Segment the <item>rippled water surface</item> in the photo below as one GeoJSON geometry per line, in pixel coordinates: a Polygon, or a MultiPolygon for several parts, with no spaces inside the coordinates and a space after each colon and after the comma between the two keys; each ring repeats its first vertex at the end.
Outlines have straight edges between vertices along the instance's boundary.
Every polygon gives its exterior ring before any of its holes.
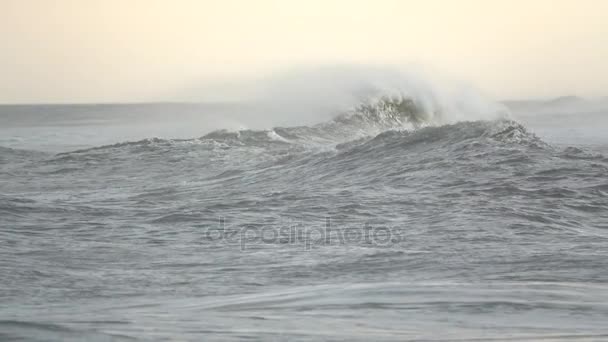
{"type": "Polygon", "coordinates": [[[400,129],[409,118],[404,107],[395,113],[367,111],[318,124],[265,130],[215,131],[195,139],[197,127],[172,127],[170,121],[147,131],[129,121],[124,108],[102,107],[83,116],[68,106],[49,116],[49,108],[41,105],[18,115],[15,107],[3,107],[0,152],[0,340],[202,340],[510,340],[608,341],[608,173],[606,112],[572,116],[515,115],[514,119],[457,122],[443,125],[417,125],[400,129]]]}

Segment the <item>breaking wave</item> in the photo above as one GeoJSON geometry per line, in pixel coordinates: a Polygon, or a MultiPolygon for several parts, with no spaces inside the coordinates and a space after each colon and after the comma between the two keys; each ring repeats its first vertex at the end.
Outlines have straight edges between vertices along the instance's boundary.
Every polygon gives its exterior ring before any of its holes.
{"type": "Polygon", "coordinates": [[[513,142],[533,142],[541,144],[542,142],[518,123],[504,118],[509,116],[504,112],[494,112],[491,117],[503,117],[496,120],[453,123],[450,118],[450,112],[447,108],[435,107],[431,109],[417,100],[401,94],[377,97],[363,102],[337,115],[331,120],[310,126],[278,127],[266,130],[239,130],[235,131],[223,130],[214,131],[196,139],[170,139],[150,138],[137,141],[126,142],[57,154],[62,157],[91,152],[99,153],[105,151],[127,149],[133,152],[142,152],[176,148],[180,146],[193,145],[223,149],[234,147],[258,147],[263,148],[284,145],[334,146],[347,144],[362,139],[370,139],[388,131],[407,132],[407,136],[412,136],[454,139],[456,135],[465,139],[472,134],[513,142]]]}

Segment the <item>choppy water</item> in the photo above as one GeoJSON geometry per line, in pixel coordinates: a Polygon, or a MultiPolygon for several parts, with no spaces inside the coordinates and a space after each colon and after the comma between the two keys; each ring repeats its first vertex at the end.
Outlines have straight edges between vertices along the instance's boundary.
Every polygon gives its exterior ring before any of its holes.
{"type": "Polygon", "coordinates": [[[241,340],[563,340],[608,341],[608,163],[604,121],[593,120],[586,128],[572,124],[582,120],[575,117],[559,123],[544,116],[432,125],[418,124],[402,130],[406,123],[425,122],[403,109],[349,115],[316,125],[234,132],[216,131],[195,139],[152,138],[122,142],[121,137],[139,135],[122,114],[109,124],[108,113],[119,109],[110,107],[87,116],[49,117],[49,107],[40,106],[16,116],[16,107],[5,107],[0,153],[0,340],[241,340]],[[570,134],[577,129],[590,133],[586,136],[570,134]]]}

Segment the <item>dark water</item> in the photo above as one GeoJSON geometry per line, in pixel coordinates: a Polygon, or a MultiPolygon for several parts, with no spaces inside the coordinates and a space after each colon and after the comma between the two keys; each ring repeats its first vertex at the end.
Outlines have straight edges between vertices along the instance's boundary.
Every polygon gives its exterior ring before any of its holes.
{"type": "MultiPolygon", "coordinates": [[[[133,127],[124,122],[80,122],[78,143],[65,135],[67,118],[55,126],[39,124],[48,109],[43,107],[23,117],[6,115],[0,158],[0,340],[338,340],[433,340],[525,340],[608,341],[608,161],[601,142],[578,139],[568,129],[575,126],[542,119],[472,121],[427,127],[416,124],[408,130],[401,129],[412,113],[365,113],[309,126],[233,132],[220,130],[195,139],[147,139],[121,143],[115,138],[133,127]],[[115,141],[109,145],[87,143],[86,134],[115,141]],[[546,134],[539,138],[524,122],[530,121],[546,134]]],[[[107,120],[107,113],[96,118],[107,120]]]]}

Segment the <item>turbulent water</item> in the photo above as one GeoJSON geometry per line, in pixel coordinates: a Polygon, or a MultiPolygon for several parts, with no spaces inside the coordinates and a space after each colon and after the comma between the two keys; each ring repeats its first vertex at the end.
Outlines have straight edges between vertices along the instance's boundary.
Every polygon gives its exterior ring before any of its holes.
{"type": "MultiPolygon", "coordinates": [[[[568,116],[557,123],[551,110],[520,119],[502,118],[482,121],[438,120],[444,114],[424,112],[408,99],[384,98],[318,124],[259,130],[218,130],[198,138],[121,140],[138,134],[122,113],[110,121],[108,113],[133,109],[97,106],[82,115],[83,107],[4,107],[0,155],[0,340],[242,340],[565,340],[608,340],[608,166],[604,125],[594,141],[574,133],[583,118],[568,116]]],[[[599,132],[596,119],[587,132],[599,132]]]]}

